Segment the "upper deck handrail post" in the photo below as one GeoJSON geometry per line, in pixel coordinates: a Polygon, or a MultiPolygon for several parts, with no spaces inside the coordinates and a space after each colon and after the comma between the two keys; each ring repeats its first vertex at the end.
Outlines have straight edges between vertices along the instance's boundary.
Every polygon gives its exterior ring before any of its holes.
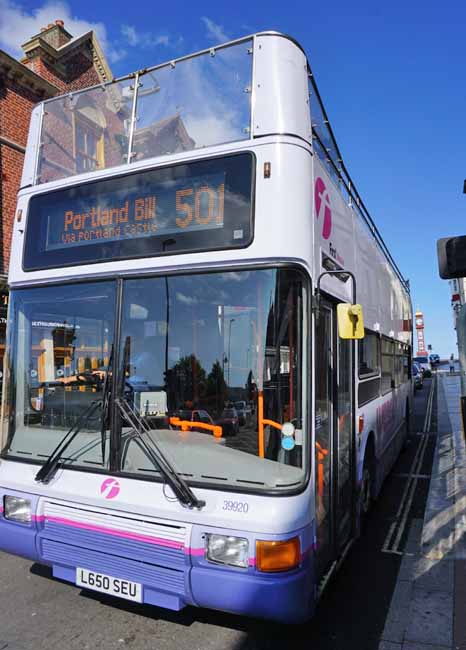
{"type": "Polygon", "coordinates": [[[34,166],[32,178],[34,184],[36,184],[39,178],[40,170],[40,165],[39,163],[41,154],[41,150],[43,146],[42,133],[43,118],[45,111],[44,107],[44,103],[41,103],[40,107],[40,114],[38,118],[38,122],[37,131],[39,135],[35,152],[34,162],[34,166]]]}
{"type": "Polygon", "coordinates": [[[134,92],[132,106],[130,122],[130,130],[128,140],[128,145],[127,162],[131,163],[133,153],[132,150],[133,146],[134,132],[136,124],[137,118],[136,114],[137,108],[137,101],[139,85],[139,79],[140,73],[139,71],[135,73],[133,88],[134,92]]]}

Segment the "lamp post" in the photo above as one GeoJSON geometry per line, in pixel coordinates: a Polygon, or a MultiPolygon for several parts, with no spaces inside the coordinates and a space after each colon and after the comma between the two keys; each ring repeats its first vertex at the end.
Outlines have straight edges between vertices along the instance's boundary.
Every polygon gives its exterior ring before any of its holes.
{"type": "Polygon", "coordinates": [[[231,326],[232,324],[235,320],[235,318],[230,318],[229,321],[229,328],[228,349],[228,376],[227,380],[228,384],[228,387],[230,387],[230,376],[231,356],[231,326]]]}

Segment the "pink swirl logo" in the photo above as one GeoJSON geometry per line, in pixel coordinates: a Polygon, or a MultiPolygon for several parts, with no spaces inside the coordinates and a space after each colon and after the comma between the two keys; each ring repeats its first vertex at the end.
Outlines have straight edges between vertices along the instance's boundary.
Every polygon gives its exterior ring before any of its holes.
{"type": "Polygon", "coordinates": [[[119,495],[120,489],[120,484],[116,479],[112,478],[108,478],[103,481],[100,488],[101,495],[106,499],[112,499],[119,495]]]}
{"type": "Polygon", "coordinates": [[[330,204],[330,197],[324,181],[321,177],[317,177],[315,184],[314,196],[317,219],[323,216],[323,224],[322,235],[324,239],[329,239],[332,228],[332,214],[330,204]]]}

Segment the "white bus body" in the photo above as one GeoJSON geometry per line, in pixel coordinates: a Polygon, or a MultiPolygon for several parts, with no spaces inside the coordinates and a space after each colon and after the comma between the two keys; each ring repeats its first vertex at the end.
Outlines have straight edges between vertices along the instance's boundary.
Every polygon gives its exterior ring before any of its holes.
{"type": "MultiPolygon", "coordinates": [[[[361,513],[376,495],[404,440],[411,409],[411,308],[409,292],[348,177],[328,128],[304,52],[291,38],[273,32],[257,34],[114,83],[40,104],[33,112],[14,229],[9,280],[11,292],[2,424],[0,549],[49,565],[58,578],[119,596],[176,610],[190,604],[289,622],[302,621],[313,614],[319,587],[358,533],[361,513]],[[100,425],[88,425],[86,451],[73,447],[48,483],[36,480],[37,471],[76,420],[64,415],[64,405],[99,397],[97,373],[131,378],[131,359],[125,366],[124,338],[160,346],[165,384],[147,387],[137,403],[147,416],[173,407],[175,394],[185,395],[191,381],[193,397],[175,403],[189,420],[196,409],[207,409],[224,428],[220,440],[210,433],[170,425],[153,434],[205,507],[186,508],[129,441],[108,430],[100,459],[100,425]],[[90,233],[91,218],[76,207],[82,194],[106,187],[107,207],[118,197],[121,220],[128,218],[125,185],[160,169],[158,203],[168,202],[170,187],[192,169],[199,169],[195,201],[187,209],[177,192],[178,224],[197,218],[198,231],[186,224],[186,245],[169,230],[160,248],[144,255],[146,235],[121,244],[112,230],[95,260],[86,237],[102,237],[101,221],[90,233]],[[136,126],[135,118],[160,97],[173,74],[183,75],[184,66],[198,65],[201,73],[220,60],[221,71],[238,92],[228,109],[211,85],[199,87],[212,94],[201,103],[193,81],[192,103],[213,108],[203,119],[187,103],[169,124],[168,152],[157,150],[168,116],[156,111],[157,128],[136,126]],[[319,310],[313,297],[319,276],[330,269],[351,272],[356,277],[357,300],[363,307],[367,337],[357,344],[336,337],[336,304],[353,300],[349,276],[322,276],[319,310]],[[226,437],[227,403],[251,402],[251,415],[238,434],[226,437]],[[247,231],[232,227],[231,245],[222,245],[221,234],[237,211],[251,227],[249,240],[236,246],[247,231]],[[107,167],[101,152],[108,145],[111,119],[119,117],[119,137],[112,141],[121,161],[107,167]],[[51,128],[62,119],[71,135],[66,160],[57,158],[59,133],[51,128]],[[60,239],[53,231],[53,212],[60,201],[67,205],[60,239]],[[219,193],[212,194],[209,183],[219,189],[225,177],[229,213],[222,222],[219,193]],[[251,165],[250,193],[236,166],[239,160],[251,165]],[[246,70],[246,84],[234,86],[235,67],[246,70]],[[291,441],[275,425],[292,420],[291,441]],[[218,230],[202,231],[215,212],[218,230]],[[270,290],[269,319],[260,312],[268,306],[261,293],[270,290]],[[108,373],[111,341],[115,348],[113,372],[108,373]],[[105,97],[105,107],[98,112],[99,97],[105,97]],[[235,101],[245,108],[239,119],[235,101]],[[208,242],[199,249],[197,236],[208,242]]],[[[149,202],[144,213],[149,221],[153,212],[149,202]]],[[[119,413],[113,404],[113,427],[119,413]]]]}

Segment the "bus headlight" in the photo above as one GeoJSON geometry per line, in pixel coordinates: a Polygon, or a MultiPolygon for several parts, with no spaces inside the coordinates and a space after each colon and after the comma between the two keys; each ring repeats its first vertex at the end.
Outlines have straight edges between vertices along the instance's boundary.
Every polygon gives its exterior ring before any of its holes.
{"type": "Polygon", "coordinates": [[[208,534],[206,537],[206,555],[207,559],[213,562],[239,567],[248,568],[249,547],[248,540],[244,538],[214,534],[208,534]]]}
{"type": "Polygon", "coordinates": [[[5,495],[4,498],[4,518],[21,523],[30,523],[32,519],[31,512],[31,501],[27,499],[17,497],[9,495],[5,495]]]}

